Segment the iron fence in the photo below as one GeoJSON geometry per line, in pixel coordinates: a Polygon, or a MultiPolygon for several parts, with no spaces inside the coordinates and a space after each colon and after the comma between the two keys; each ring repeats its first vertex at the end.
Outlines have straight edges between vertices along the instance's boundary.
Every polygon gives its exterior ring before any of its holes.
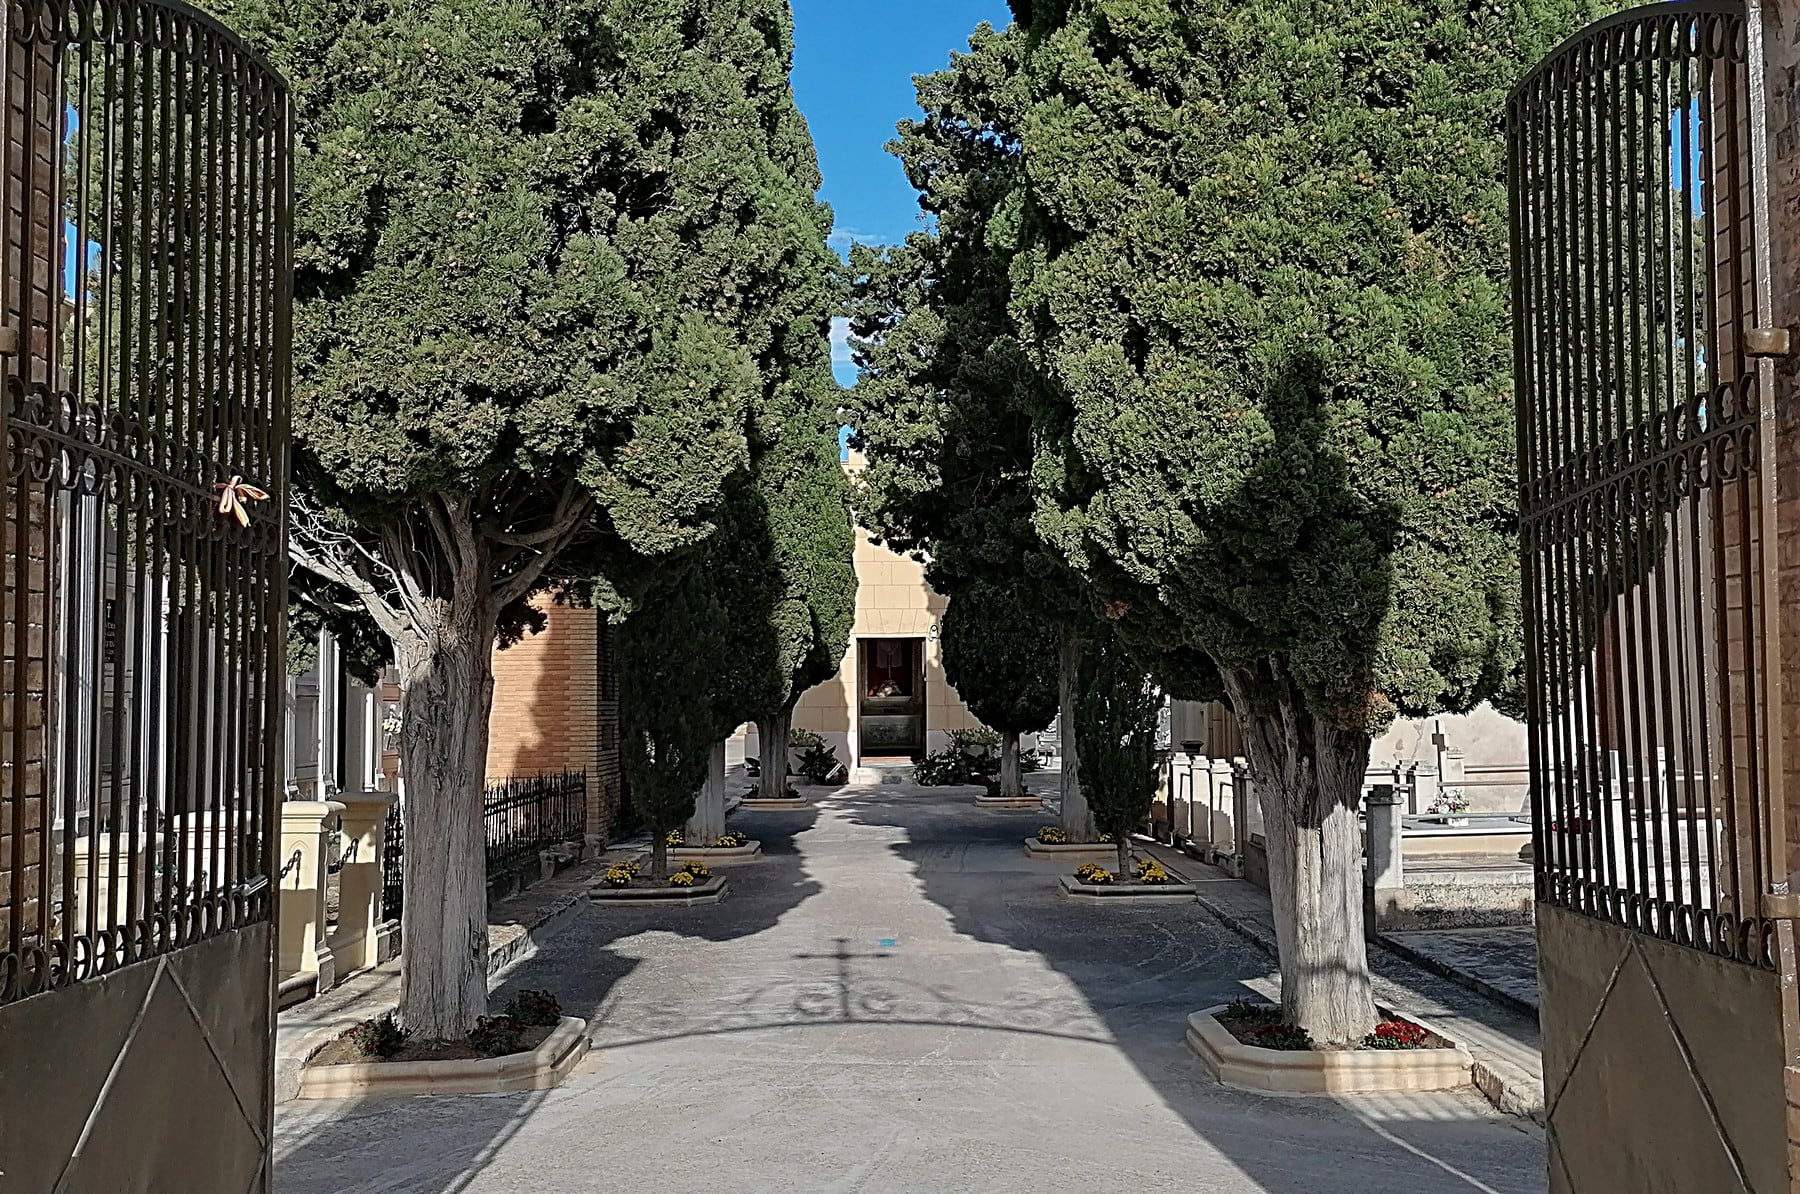
{"type": "Polygon", "coordinates": [[[586,777],[583,771],[567,771],[561,774],[509,779],[488,785],[484,798],[484,819],[488,882],[533,871],[539,864],[539,851],[583,838],[586,824],[586,777]]]}
{"type": "Polygon", "coordinates": [[[397,802],[387,808],[381,862],[382,874],[381,917],[383,921],[398,921],[401,917],[404,896],[403,863],[405,843],[401,805],[397,802]]]}
{"type": "Polygon", "coordinates": [[[1786,897],[1786,845],[1778,795],[1781,772],[1771,364],[1758,354],[1770,312],[1761,81],[1744,5],[1709,0],[1642,7],[1590,26],[1551,55],[1514,92],[1509,107],[1515,347],[1534,847],[1540,900],[1752,965],[1772,966],[1773,909],[1786,897]]]}
{"type": "Polygon", "coordinates": [[[0,57],[0,404],[6,495],[0,513],[5,621],[0,729],[0,1003],[31,997],[271,916],[286,576],[285,519],[288,438],[290,113],[284,82],[220,24],[173,0],[11,0],[0,57]]]}

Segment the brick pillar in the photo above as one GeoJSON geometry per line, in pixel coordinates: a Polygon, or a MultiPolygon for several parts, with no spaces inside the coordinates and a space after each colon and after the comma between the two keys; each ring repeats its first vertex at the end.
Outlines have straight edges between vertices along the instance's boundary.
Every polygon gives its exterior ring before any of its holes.
{"type": "MultiPolygon", "coordinates": [[[[1793,352],[1775,362],[1776,456],[1781,677],[1783,774],[1773,792],[1783,800],[1790,877],[1800,864],[1800,690],[1800,214],[1800,0],[1751,0],[1751,19],[1761,18],[1771,244],[1769,266],[1773,305],[1771,326],[1789,330],[1793,352]]],[[[1788,1056],[1784,1074],[1787,1105],[1788,1165],[1789,1180],[1800,1189],[1800,1069],[1792,1065],[1800,1038],[1800,1010],[1795,1007],[1792,921],[1779,927],[1777,963],[1784,973],[1783,1009],[1788,1056]]]]}
{"type": "Polygon", "coordinates": [[[612,835],[620,796],[616,688],[609,666],[611,630],[597,610],[569,607],[541,597],[537,606],[546,618],[545,630],[494,654],[495,694],[490,725],[489,779],[578,771],[585,772],[587,789],[587,838],[590,845],[603,845],[612,835]]]}
{"type": "MultiPolygon", "coordinates": [[[[48,733],[53,720],[50,660],[54,657],[54,486],[24,479],[0,499],[0,535],[6,627],[0,682],[0,948],[38,943],[53,929],[48,912],[54,881],[44,867],[44,832],[51,779],[48,733]],[[22,722],[22,751],[14,739],[22,722]]],[[[52,52],[46,45],[28,49],[11,40],[0,15],[0,128],[6,131],[0,147],[0,388],[0,402],[10,406],[15,377],[26,384],[51,382],[55,368],[55,188],[60,117],[52,52]]],[[[0,429],[9,416],[0,408],[0,429]]]]}

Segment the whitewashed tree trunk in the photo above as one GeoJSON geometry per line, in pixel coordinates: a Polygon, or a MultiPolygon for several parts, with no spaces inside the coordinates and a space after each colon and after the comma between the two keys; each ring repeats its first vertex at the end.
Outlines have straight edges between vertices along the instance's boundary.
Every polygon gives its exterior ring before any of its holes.
{"type": "Polygon", "coordinates": [[[999,796],[1003,798],[1018,798],[1024,796],[1020,767],[1020,735],[1013,731],[1006,731],[1001,734],[1000,779],[999,796]]]}
{"type": "Polygon", "coordinates": [[[1091,811],[1080,787],[1078,751],[1075,732],[1077,699],[1084,643],[1074,631],[1065,628],[1059,650],[1059,729],[1062,766],[1060,778],[1061,808],[1061,825],[1070,843],[1093,843],[1098,837],[1091,811]]]}
{"type": "Polygon", "coordinates": [[[1370,736],[1361,730],[1341,728],[1309,709],[1299,692],[1284,683],[1287,694],[1276,701],[1227,672],[1226,685],[1244,731],[1245,747],[1263,819],[1282,985],[1281,1004],[1284,1020],[1303,1029],[1322,1047],[1355,1047],[1374,1027],[1376,1017],[1365,943],[1361,846],[1357,809],[1371,746],[1370,736]]]}
{"type": "Polygon", "coordinates": [[[491,658],[494,619],[490,611],[443,603],[443,615],[433,632],[398,645],[396,663],[402,690],[401,756],[405,775],[401,1011],[406,1028],[426,1040],[456,1040],[466,1036],[487,1009],[488,924],[483,799],[493,685],[491,658]]]}
{"type": "Polygon", "coordinates": [[[758,722],[760,766],[760,795],[766,799],[779,799],[787,796],[788,758],[788,740],[792,714],[791,710],[785,709],[758,722]]]}
{"type": "Polygon", "coordinates": [[[726,741],[722,739],[714,744],[709,761],[708,777],[697,799],[694,813],[687,824],[684,836],[688,846],[705,848],[713,846],[720,835],[725,832],[726,808],[726,741]]]}

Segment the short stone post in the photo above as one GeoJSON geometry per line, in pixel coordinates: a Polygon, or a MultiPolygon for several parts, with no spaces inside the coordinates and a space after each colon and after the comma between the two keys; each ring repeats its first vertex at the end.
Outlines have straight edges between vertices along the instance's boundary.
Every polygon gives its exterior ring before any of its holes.
{"type": "Polygon", "coordinates": [[[709,760],[708,775],[697,798],[694,812],[685,829],[684,837],[687,845],[699,848],[711,848],[725,831],[726,805],[726,741],[722,739],[713,745],[709,760]]]}
{"type": "Polygon", "coordinates": [[[85,933],[90,911],[98,928],[127,926],[134,890],[139,916],[144,915],[149,901],[155,859],[154,834],[139,833],[136,854],[130,850],[130,835],[102,832],[93,839],[84,837],[76,839],[73,852],[74,888],[65,899],[65,906],[71,908],[76,934],[85,933]],[[119,855],[117,882],[114,882],[111,859],[114,849],[119,855]],[[95,884],[94,896],[90,910],[90,880],[95,884]]]}
{"type": "Polygon", "coordinates": [[[317,974],[317,991],[327,991],[335,982],[335,961],[325,941],[325,905],[327,866],[326,836],[331,819],[346,808],[338,801],[290,801],[282,804],[280,845],[278,967],[282,979],[305,973],[317,974]]]}
{"type": "Polygon", "coordinates": [[[1439,778],[1439,794],[1448,794],[1453,792],[1467,798],[1465,757],[1461,751],[1453,748],[1447,748],[1441,752],[1442,766],[1439,778]]]}
{"type": "Polygon", "coordinates": [[[1366,800],[1365,889],[1366,934],[1372,935],[1387,923],[1404,888],[1402,796],[1390,785],[1374,785],[1366,800]]]}
{"type": "Polygon", "coordinates": [[[339,873],[339,919],[331,950],[336,969],[347,975],[379,964],[377,927],[380,921],[387,812],[397,799],[395,793],[367,790],[341,793],[337,799],[344,805],[340,820],[344,854],[339,873]]]}
{"type": "Polygon", "coordinates": [[[1441,791],[1440,775],[1435,764],[1415,763],[1407,770],[1406,811],[1408,815],[1417,815],[1427,812],[1438,799],[1441,791]]]}
{"type": "Polygon", "coordinates": [[[1237,818],[1233,800],[1234,788],[1232,766],[1228,759],[1214,758],[1208,760],[1208,819],[1213,828],[1208,832],[1214,856],[1237,853],[1241,822],[1237,818]]]}

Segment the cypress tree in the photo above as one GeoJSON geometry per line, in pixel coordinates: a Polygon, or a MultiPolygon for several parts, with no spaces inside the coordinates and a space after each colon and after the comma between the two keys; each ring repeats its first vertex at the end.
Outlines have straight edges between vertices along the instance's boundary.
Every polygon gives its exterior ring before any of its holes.
{"type": "Polygon", "coordinates": [[[369,618],[388,641],[401,684],[407,829],[403,1018],[419,1036],[460,1038],[486,1009],[486,916],[481,805],[495,636],[518,632],[532,594],[579,577],[640,586],[710,537],[731,483],[750,462],[744,421],[765,387],[758,368],[771,336],[766,321],[750,317],[791,281],[788,256],[819,234],[809,192],[796,202],[763,100],[786,92],[786,4],[652,0],[450,0],[430,5],[217,0],[232,22],[266,50],[291,81],[297,118],[295,324],[295,555],[301,583],[325,609],[369,618]]]}
{"type": "Polygon", "coordinates": [[[1017,586],[977,583],[959,586],[941,621],[941,650],[946,678],[975,715],[1002,736],[1000,796],[1017,798],[1023,794],[1019,754],[1021,735],[1044,729],[1056,714],[1058,698],[1056,662],[1057,630],[1035,603],[1022,595],[1017,586]]]}
{"type": "Polygon", "coordinates": [[[921,117],[901,123],[889,150],[901,160],[934,227],[884,251],[860,246],[852,252],[851,331],[862,376],[852,395],[855,442],[869,462],[856,485],[857,513],[884,544],[927,561],[927,579],[948,601],[945,653],[958,691],[984,721],[1005,733],[1041,729],[1054,713],[1018,719],[984,698],[991,691],[1039,692],[1045,683],[1056,684],[1063,728],[1062,822],[1072,842],[1093,841],[1094,823],[1079,788],[1073,719],[1081,643],[1095,616],[1083,585],[1057,554],[1045,550],[1033,525],[1031,392],[1043,382],[1009,326],[1011,230],[1020,216],[1023,175],[1013,115],[1022,100],[1020,31],[982,25],[947,69],[916,79],[921,117]],[[1009,595],[1008,624],[991,626],[963,601],[988,610],[1001,591],[1009,595]],[[1018,632],[1028,641],[1002,645],[1018,632]],[[1038,634],[1049,651],[1032,649],[1038,634]],[[979,645],[984,628],[994,641],[979,645]]]}
{"type": "Polygon", "coordinates": [[[1298,0],[1020,0],[1030,98],[1019,124],[1027,182],[1011,311],[1039,366],[1056,384],[1036,389],[1038,528],[1096,587],[1129,635],[1193,691],[1222,693],[1240,720],[1266,825],[1287,1019],[1327,1045],[1355,1044],[1375,1018],[1363,939],[1357,807],[1371,739],[1397,716],[1463,710],[1505,689],[1519,660],[1502,110],[1509,86],[1580,18],[1581,2],[1388,0],[1369,6],[1298,0]]]}
{"type": "Polygon", "coordinates": [[[1092,635],[1084,657],[1082,683],[1073,733],[1079,738],[1085,790],[1100,832],[1110,835],[1116,844],[1118,873],[1123,878],[1130,875],[1130,838],[1149,814],[1158,781],[1156,739],[1163,694],[1119,636],[1102,632],[1092,635]]]}

